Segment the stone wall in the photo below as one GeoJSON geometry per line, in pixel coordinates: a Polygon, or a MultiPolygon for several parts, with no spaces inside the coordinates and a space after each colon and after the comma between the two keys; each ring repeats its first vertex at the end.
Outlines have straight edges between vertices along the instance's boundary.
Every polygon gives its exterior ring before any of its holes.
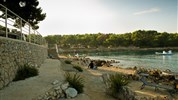
{"type": "Polygon", "coordinates": [[[18,68],[21,65],[25,65],[23,64],[29,63],[35,66],[40,66],[47,57],[47,48],[43,46],[38,45],[26,42],[8,38],[0,37],[0,90],[3,86],[4,87],[10,83],[14,78],[18,68]]]}

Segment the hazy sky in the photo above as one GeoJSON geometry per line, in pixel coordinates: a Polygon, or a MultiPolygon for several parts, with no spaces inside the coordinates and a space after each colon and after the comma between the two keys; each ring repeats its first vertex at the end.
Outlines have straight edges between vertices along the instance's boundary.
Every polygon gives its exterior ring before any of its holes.
{"type": "Polygon", "coordinates": [[[46,19],[39,23],[40,27],[38,31],[44,36],[48,35],[61,34],[61,35],[66,34],[73,34],[96,33],[101,32],[104,33],[121,33],[132,32],[139,29],[144,30],[156,30],[160,32],[178,32],[178,25],[177,27],[178,19],[178,4],[177,0],[39,0],[40,6],[47,15],[46,19]]]}

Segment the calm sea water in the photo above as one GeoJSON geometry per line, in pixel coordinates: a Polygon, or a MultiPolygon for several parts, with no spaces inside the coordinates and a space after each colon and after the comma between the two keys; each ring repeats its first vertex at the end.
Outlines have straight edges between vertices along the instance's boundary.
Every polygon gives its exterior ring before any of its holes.
{"type": "MultiPolygon", "coordinates": [[[[126,51],[122,52],[105,52],[93,53],[89,53],[89,58],[94,59],[112,60],[120,61],[120,63],[116,63],[112,65],[117,66],[118,66],[126,68],[127,67],[132,67],[136,66],[139,67],[152,68],[164,70],[166,69],[170,69],[171,71],[178,72],[178,51],[173,51],[173,55],[156,55],[155,52],[157,51],[126,51]]],[[[158,51],[161,52],[163,51],[158,51]]]]}

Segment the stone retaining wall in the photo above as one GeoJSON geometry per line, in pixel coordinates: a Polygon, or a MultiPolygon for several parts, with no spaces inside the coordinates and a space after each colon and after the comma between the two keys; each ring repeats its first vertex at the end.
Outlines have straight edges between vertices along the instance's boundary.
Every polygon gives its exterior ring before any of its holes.
{"type": "Polygon", "coordinates": [[[0,90],[3,86],[4,87],[10,83],[14,78],[18,68],[21,65],[25,65],[23,64],[29,63],[35,66],[40,66],[47,57],[47,48],[42,46],[26,42],[8,38],[0,37],[0,90]]]}

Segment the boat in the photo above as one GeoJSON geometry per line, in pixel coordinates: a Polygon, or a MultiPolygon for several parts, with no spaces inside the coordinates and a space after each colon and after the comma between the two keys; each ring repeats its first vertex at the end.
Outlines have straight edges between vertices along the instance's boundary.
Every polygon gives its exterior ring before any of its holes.
{"type": "Polygon", "coordinates": [[[78,58],[79,57],[83,57],[84,58],[88,55],[84,54],[80,55],[78,53],[75,55],[74,56],[78,58]]]}
{"type": "Polygon", "coordinates": [[[173,54],[171,50],[170,49],[167,53],[166,51],[160,52],[155,52],[155,54],[160,55],[172,55],[173,54]]]}

